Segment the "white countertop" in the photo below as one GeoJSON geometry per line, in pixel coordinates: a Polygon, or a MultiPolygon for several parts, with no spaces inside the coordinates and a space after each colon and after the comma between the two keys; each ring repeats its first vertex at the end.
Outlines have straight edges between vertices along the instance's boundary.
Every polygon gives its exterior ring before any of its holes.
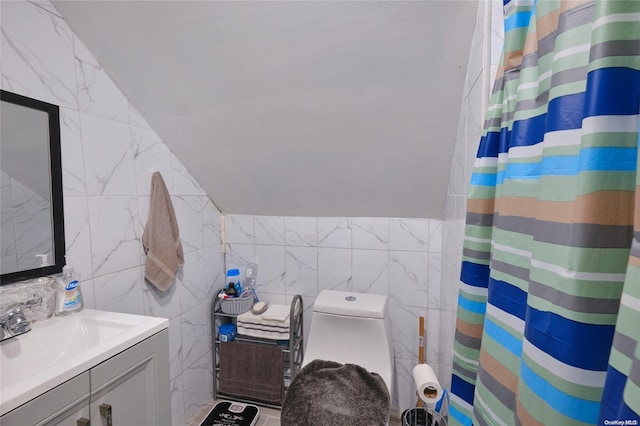
{"type": "Polygon", "coordinates": [[[168,327],[169,323],[168,319],[85,309],[79,313],[64,317],[54,317],[32,325],[32,330],[22,335],[0,342],[0,416],[119,353],[168,327]]]}

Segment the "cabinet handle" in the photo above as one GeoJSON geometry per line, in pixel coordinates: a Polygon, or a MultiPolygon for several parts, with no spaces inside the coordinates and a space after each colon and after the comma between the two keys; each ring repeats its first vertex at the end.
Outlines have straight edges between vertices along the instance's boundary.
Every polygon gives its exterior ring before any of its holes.
{"type": "Polygon", "coordinates": [[[84,417],[81,417],[81,418],[77,420],[77,426],[90,426],[90,420],[84,417]]]}
{"type": "Polygon", "coordinates": [[[106,421],[106,426],[112,426],[112,408],[110,404],[109,404],[104,403],[99,406],[99,410],[101,417],[103,417],[106,421]]]}

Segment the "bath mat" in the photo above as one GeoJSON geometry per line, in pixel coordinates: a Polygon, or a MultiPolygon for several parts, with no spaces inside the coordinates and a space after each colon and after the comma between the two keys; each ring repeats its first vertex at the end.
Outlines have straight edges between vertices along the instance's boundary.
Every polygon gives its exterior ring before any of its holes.
{"type": "Polygon", "coordinates": [[[201,426],[253,426],[256,424],[259,417],[259,408],[254,405],[235,402],[223,401],[217,403],[200,425],[201,426]]]}

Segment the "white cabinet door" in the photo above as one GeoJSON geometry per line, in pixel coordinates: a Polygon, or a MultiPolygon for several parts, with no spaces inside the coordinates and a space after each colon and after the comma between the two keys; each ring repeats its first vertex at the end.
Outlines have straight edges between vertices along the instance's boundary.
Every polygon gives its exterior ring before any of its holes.
{"type": "Polygon", "coordinates": [[[43,425],[50,426],[90,426],[90,413],[89,400],[88,395],[84,405],[80,406],[76,411],[66,414],[58,418],[51,422],[44,423],[43,425]]]}
{"type": "Polygon", "coordinates": [[[0,417],[0,426],[23,426],[27,425],[44,426],[82,426],[77,422],[83,419],[89,419],[90,381],[89,372],[84,372],[11,411],[0,417]]]}
{"type": "Polygon", "coordinates": [[[164,330],[91,369],[91,425],[116,426],[154,426],[171,425],[170,404],[168,337],[168,331],[164,330]]]}

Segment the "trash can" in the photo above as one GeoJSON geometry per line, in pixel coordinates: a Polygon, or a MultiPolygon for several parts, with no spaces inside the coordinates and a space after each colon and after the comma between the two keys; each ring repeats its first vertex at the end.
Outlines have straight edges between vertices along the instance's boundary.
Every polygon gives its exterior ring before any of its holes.
{"type": "Polygon", "coordinates": [[[404,411],[401,416],[402,426],[445,426],[446,424],[441,415],[433,411],[428,411],[424,408],[420,407],[414,407],[416,408],[411,408],[404,411]]]}

